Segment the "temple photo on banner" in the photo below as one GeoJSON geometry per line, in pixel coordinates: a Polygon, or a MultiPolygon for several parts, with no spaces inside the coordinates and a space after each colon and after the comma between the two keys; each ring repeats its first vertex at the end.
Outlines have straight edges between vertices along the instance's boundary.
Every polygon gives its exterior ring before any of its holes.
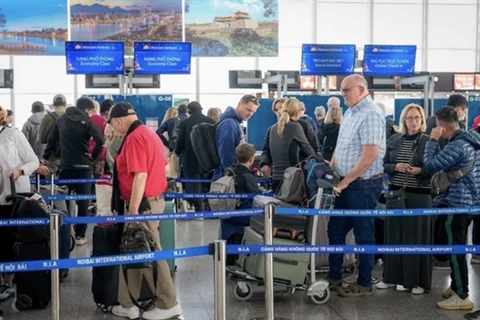
{"type": "Polygon", "coordinates": [[[201,57],[270,57],[278,56],[278,0],[185,0],[185,41],[192,43],[192,56],[201,57]]]}
{"type": "Polygon", "coordinates": [[[68,38],[68,31],[67,0],[0,0],[0,55],[64,55],[65,51],[65,42],[68,38]]]}
{"type": "Polygon", "coordinates": [[[72,41],[125,41],[126,46],[131,46],[134,41],[182,41],[183,29],[182,0],[70,0],[70,32],[72,41]]]}

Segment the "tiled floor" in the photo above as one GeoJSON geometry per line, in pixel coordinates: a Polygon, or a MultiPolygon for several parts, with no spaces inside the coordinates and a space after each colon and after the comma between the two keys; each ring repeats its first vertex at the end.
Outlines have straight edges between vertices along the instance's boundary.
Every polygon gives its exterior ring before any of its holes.
{"type": "MultiPolygon", "coordinates": [[[[393,290],[383,291],[376,291],[372,297],[359,299],[342,299],[333,294],[327,305],[314,306],[301,291],[292,295],[277,295],[275,301],[275,314],[279,317],[288,318],[292,320],[378,320],[382,319],[409,320],[425,319],[446,320],[463,319],[463,312],[447,312],[436,309],[435,304],[440,298],[440,292],[448,285],[448,271],[434,271],[434,287],[432,292],[421,296],[413,296],[409,293],[401,293],[393,290]]],[[[183,307],[185,320],[213,320],[213,263],[211,257],[201,257],[191,259],[177,260],[178,270],[175,279],[178,295],[183,307]]],[[[91,269],[77,269],[70,271],[70,275],[61,286],[61,320],[118,319],[96,309],[91,292],[91,269]]],[[[185,221],[177,222],[177,247],[186,247],[209,243],[218,236],[219,228],[218,221],[204,220],[206,221],[185,221]]],[[[229,280],[227,291],[227,320],[241,320],[264,316],[264,296],[261,288],[249,302],[239,302],[233,299],[232,284],[229,280]]],[[[12,301],[2,304],[6,320],[38,320],[51,319],[50,309],[17,313],[13,312],[10,306],[12,301]]],[[[471,268],[470,281],[473,301],[480,307],[479,278],[480,267],[471,268]]],[[[74,251],[74,256],[88,256],[91,250],[87,245],[74,251]]],[[[379,276],[382,270],[378,268],[375,272],[379,276]]]]}

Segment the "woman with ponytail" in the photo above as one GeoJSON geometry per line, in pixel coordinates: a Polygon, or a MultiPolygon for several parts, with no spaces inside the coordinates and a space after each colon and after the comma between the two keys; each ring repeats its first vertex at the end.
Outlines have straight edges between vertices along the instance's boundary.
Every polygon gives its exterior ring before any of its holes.
{"type": "Polygon", "coordinates": [[[301,114],[303,107],[300,101],[294,98],[286,99],[283,105],[281,114],[278,123],[273,126],[270,135],[270,150],[272,161],[272,184],[273,190],[276,190],[284,174],[285,169],[297,165],[300,161],[300,153],[308,157],[316,155],[313,149],[310,145],[304,132],[301,125],[297,122],[301,114]]]}

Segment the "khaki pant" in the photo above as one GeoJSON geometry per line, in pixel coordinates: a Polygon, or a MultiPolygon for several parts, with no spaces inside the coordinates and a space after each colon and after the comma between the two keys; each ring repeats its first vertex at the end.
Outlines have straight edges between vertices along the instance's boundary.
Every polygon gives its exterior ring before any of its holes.
{"type": "MultiPolygon", "coordinates": [[[[169,309],[173,307],[177,304],[175,288],[167,262],[164,260],[156,261],[157,265],[157,275],[156,294],[157,298],[156,307],[160,309],[169,309]]],[[[126,270],[128,278],[130,292],[134,298],[138,299],[140,295],[141,285],[144,276],[150,286],[153,290],[153,268],[146,268],[144,269],[134,269],[126,270]]],[[[123,271],[119,272],[119,284],[118,301],[122,307],[129,308],[133,306],[125,281],[123,271]]],[[[159,230],[159,221],[151,221],[143,223],[146,230],[152,237],[154,241],[154,250],[162,250],[160,241],[159,230]]],[[[165,208],[165,203],[163,198],[150,202],[152,213],[163,213],[165,208]]]]}

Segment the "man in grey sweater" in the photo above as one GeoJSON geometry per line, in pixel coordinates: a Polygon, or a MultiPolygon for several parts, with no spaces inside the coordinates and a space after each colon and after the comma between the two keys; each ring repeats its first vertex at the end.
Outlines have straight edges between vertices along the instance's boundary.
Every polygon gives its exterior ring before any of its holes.
{"type": "Polygon", "coordinates": [[[23,134],[25,135],[28,141],[38,158],[42,159],[44,148],[45,150],[45,144],[42,144],[39,137],[39,132],[40,126],[45,116],[45,108],[43,102],[37,101],[32,104],[31,110],[32,114],[25,123],[22,129],[23,134]]]}

